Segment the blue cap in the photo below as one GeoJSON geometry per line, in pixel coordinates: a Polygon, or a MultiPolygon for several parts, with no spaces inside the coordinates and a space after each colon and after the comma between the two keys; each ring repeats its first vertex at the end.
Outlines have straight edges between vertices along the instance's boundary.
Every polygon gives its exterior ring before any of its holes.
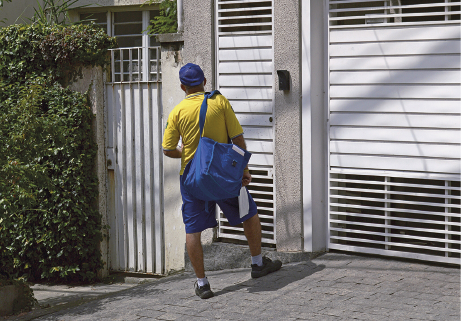
{"type": "Polygon", "coordinates": [[[202,70],[198,65],[190,63],[189,63],[185,65],[180,69],[179,74],[180,82],[184,85],[193,87],[194,86],[200,85],[204,80],[204,74],[202,70]]]}

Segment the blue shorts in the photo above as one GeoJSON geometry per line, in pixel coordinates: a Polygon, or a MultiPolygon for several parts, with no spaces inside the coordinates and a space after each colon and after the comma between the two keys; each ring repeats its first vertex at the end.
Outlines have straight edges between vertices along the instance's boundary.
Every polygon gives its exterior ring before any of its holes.
{"type": "Polygon", "coordinates": [[[201,232],[208,228],[216,227],[218,223],[216,219],[216,205],[217,203],[229,222],[233,226],[237,225],[247,220],[257,214],[257,207],[253,199],[247,189],[249,205],[249,214],[241,218],[240,219],[239,210],[238,197],[217,201],[208,201],[208,208],[206,208],[206,202],[198,199],[193,196],[186,191],[181,184],[181,193],[183,202],[182,209],[183,221],[185,225],[186,234],[201,232]]]}

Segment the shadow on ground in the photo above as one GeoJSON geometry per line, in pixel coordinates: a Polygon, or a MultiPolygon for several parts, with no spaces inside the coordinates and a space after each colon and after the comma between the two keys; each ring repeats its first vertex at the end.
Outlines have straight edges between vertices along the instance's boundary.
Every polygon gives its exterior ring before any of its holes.
{"type": "Polygon", "coordinates": [[[310,261],[305,263],[282,266],[282,269],[259,279],[249,279],[244,281],[224,288],[215,292],[215,296],[217,296],[230,292],[240,291],[245,289],[250,293],[254,293],[270,291],[276,291],[286,287],[292,283],[295,283],[308,277],[317,272],[322,271],[326,266],[322,264],[318,265],[310,261]]]}

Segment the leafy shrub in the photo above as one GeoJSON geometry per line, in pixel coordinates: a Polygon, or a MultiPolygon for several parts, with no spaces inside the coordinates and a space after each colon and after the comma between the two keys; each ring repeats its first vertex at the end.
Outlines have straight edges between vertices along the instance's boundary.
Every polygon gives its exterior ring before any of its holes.
{"type": "Polygon", "coordinates": [[[107,61],[107,49],[114,45],[114,39],[98,34],[100,29],[94,26],[49,27],[17,25],[0,29],[0,121],[0,271],[6,271],[13,277],[23,277],[30,280],[46,279],[63,280],[93,280],[102,264],[98,246],[101,235],[100,216],[96,207],[97,191],[97,178],[94,170],[97,147],[92,137],[91,123],[94,117],[90,108],[87,96],[62,87],[60,83],[66,76],[74,78],[80,68],[84,66],[104,65],[107,61]]]}
{"type": "MultiPolygon", "coordinates": [[[[152,24],[147,29],[149,34],[158,34],[173,33],[177,32],[178,27],[177,14],[177,0],[163,0],[160,4],[160,15],[155,17],[151,22],[152,24]]],[[[145,4],[152,4],[156,2],[155,0],[148,0],[145,4]]]]}

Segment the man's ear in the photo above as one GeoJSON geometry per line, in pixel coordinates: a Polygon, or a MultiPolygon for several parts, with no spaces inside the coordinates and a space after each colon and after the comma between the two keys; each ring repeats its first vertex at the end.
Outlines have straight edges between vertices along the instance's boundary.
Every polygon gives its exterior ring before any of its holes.
{"type": "Polygon", "coordinates": [[[186,92],[186,87],[182,84],[180,84],[180,88],[185,92],[186,92]]]}
{"type": "Polygon", "coordinates": [[[205,86],[207,82],[207,80],[208,79],[204,78],[203,85],[205,86]]]}

